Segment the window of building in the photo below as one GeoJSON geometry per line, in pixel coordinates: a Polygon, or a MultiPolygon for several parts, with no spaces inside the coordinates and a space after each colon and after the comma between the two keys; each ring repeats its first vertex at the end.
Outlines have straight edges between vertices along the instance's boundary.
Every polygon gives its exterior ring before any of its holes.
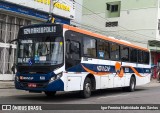
{"type": "Polygon", "coordinates": [[[129,48],[124,46],[121,46],[121,60],[124,61],[129,61],[129,48]]]}
{"type": "Polygon", "coordinates": [[[158,19],[158,24],[159,36],[160,34],[160,19],[158,19]]]}
{"type": "Polygon", "coordinates": [[[84,55],[84,56],[91,57],[95,58],[96,56],[96,40],[90,37],[84,36],[83,39],[84,49],[83,47],[84,55]]]}
{"type": "Polygon", "coordinates": [[[9,16],[8,17],[8,21],[7,24],[8,22],[7,27],[7,36],[6,41],[8,44],[11,40],[15,39],[15,17],[9,16]]]}
{"type": "Polygon", "coordinates": [[[111,60],[119,60],[120,55],[119,52],[120,52],[119,49],[119,45],[114,43],[111,43],[110,46],[111,50],[110,48],[110,52],[111,60]]]}
{"type": "Polygon", "coordinates": [[[118,5],[116,4],[117,5],[112,5],[108,3],[107,4],[107,10],[111,12],[117,12],[118,10],[118,5]]]}
{"type": "Polygon", "coordinates": [[[135,49],[130,48],[130,61],[133,62],[137,62],[137,50],[135,49]]]}
{"type": "Polygon", "coordinates": [[[117,12],[118,10],[118,5],[111,5],[111,12],[117,12]]]}
{"type": "Polygon", "coordinates": [[[106,14],[106,18],[109,18],[120,17],[121,1],[115,1],[113,2],[107,2],[106,5],[106,11],[105,9],[106,14]]]}
{"type": "Polygon", "coordinates": [[[114,27],[118,26],[118,21],[114,21],[116,22],[106,22],[106,27],[114,27]]]}
{"type": "MultiPolygon", "coordinates": [[[[31,24],[31,20],[27,20],[23,18],[17,17],[13,15],[1,14],[0,15],[0,42],[4,43],[4,44],[8,43],[12,40],[16,38],[17,38],[18,30],[19,30],[20,26],[27,25],[31,24]]],[[[0,51],[1,55],[0,53],[0,65],[1,63],[0,68],[1,68],[0,73],[3,74],[10,74],[12,73],[11,68],[13,65],[13,63],[15,63],[14,59],[16,58],[16,54],[15,54],[16,49],[12,49],[12,52],[10,56],[9,54],[9,50],[8,48],[0,47],[1,48],[0,51]]],[[[14,43],[16,43],[15,41],[14,43]]]]}
{"type": "Polygon", "coordinates": [[[3,14],[0,14],[0,42],[5,42],[5,39],[6,29],[7,23],[6,25],[7,17],[7,16],[3,14]]]}

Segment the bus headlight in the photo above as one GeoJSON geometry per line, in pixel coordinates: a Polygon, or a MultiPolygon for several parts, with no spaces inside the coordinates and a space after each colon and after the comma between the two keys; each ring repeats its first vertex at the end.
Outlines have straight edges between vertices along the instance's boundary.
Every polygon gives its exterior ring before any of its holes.
{"type": "Polygon", "coordinates": [[[56,75],[50,79],[49,83],[50,83],[56,80],[61,78],[62,77],[62,73],[60,73],[56,75]]]}
{"type": "Polygon", "coordinates": [[[55,79],[56,81],[56,76],[55,76],[51,78],[49,82],[50,83],[54,81],[55,79]]]}
{"type": "Polygon", "coordinates": [[[60,79],[62,77],[62,73],[61,73],[57,74],[57,75],[56,79],[60,79]]]}

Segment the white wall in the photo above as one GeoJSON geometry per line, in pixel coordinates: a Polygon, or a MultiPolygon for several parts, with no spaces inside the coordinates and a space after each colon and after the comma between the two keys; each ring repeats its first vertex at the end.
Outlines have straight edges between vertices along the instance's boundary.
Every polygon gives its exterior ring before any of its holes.
{"type": "MultiPolygon", "coordinates": [[[[158,28],[158,14],[160,19],[160,14],[158,11],[158,5],[156,6],[155,2],[157,1],[153,2],[153,7],[152,5],[147,7],[147,4],[145,8],[145,3],[141,9],[139,5],[138,7],[140,8],[131,8],[126,6],[123,10],[123,7],[120,12],[120,17],[112,18],[106,18],[105,15],[106,11],[101,11],[100,13],[94,14],[93,13],[86,15],[88,14],[84,14],[82,17],[82,22],[89,25],[93,26],[99,29],[101,29],[101,32],[110,36],[113,36],[117,38],[117,37],[121,39],[127,40],[135,44],[143,47],[147,47],[148,41],[149,40],[160,40],[158,28]],[[105,23],[109,21],[118,21],[118,27],[105,27],[105,23]]],[[[125,1],[121,0],[121,6],[124,5],[125,1]]],[[[106,4],[107,0],[105,2],[106,4]]],[[[136,1],[135,4],[137,4],[136,1]]],[[[91,9],[90,7],[89,9],[91,9]]]]}
{"type": "Polygon", "coordinates": [[[80,24],[77,24],[82,22],[82,10],[83,0],[75,0],[75,19],[71,21],[71,24],[75,25],[79,25],[80,24]]]}

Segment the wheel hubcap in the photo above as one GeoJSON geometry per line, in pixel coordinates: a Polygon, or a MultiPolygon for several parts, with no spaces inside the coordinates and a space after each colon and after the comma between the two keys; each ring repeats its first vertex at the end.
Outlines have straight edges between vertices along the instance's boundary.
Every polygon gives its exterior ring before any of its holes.
{"type": "Polygon", "coordinates": [[[91,89],[90,90],[90,85],[91,84],[87,83],[85,88],[87,93],[90,93],[91,89]]]}
{"type": "Polygon", "coordinates": [[[132,80],[131,87],[133,90],[134,88],[134,82],[132,80]]]}

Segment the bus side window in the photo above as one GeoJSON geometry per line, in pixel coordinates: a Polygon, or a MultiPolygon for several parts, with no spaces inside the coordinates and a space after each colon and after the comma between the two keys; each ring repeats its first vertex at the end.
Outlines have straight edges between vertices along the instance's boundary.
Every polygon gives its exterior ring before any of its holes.
{"type": "Polygon", "coordinates": [[[143,63],[143,55],[142,51],[138,50],[138,63],[143,63]]]}
{"type": "Polygon", "coordinates": [[[92,38],[86,36],[84,37],[83,38],[83,44],[84,44],[83,48],[84,56],[94,58],[96,57],[96,40],[92,38]]]}
{"type": "Polygon", "coordinates": [[[137,62],[137,50],[135,49],[130,48],[130,62],[137,62]]]}
{"type": "Polygon", "coordinates": [[[103,59],[104,59],[105,55],[105,44],[103,40],[99,40],[98,43],[98,58],[103,59]]]}
{"type": "Polygon", "coordinates": [[[69,53],[70,55],[70,40],[67,40],[66,43],[66,52],[67,58],[69,53]]]}
{"type": "Polygon", "coordinates": [[[145,64],[149,64],[149,52],[143,52],[143,56],[144,62],[145,64]]]}
{"type": "Polygon", "coordinates": [[[73,58],[80,59],[80,43],[76,41],[71,41],[70,46],[70,54],[71,54],[73,58]]]}
{"type": "Polygon", "coordinates": [[[110,51],[109,44],[109,43],[105,41],[101,40],[98,42],[98,58],[103,59],[109,59],[110,58],[110,54],[109,49],[110,51]]]}
{"type": "Polygon", "coordinates": [[[80,47],[80,43],[76,41],[71,40],[67,40],[66,43],[66,56],[65,54],[66,58],[66,67],[67,69],[80,63],[80,56],[81,58],[80,54],[81,56],[80,47]]]}
{"type": "Polygon", "coordinates": [[[110,45],[111,49],[110,50],[111,60],[119,60],[120,54],[118,53],[120,53],[119,49],[119,45],[114,43],[111,43],[110,45]]]}
{"type": "Polygon", "coordinates": [[[109,42],[105,42],[104,44],[105,48],[105,59],[110,59],[110,47],[109,42]]]}
{"type": "Polygon", "coordinates": [[[121,46],[121,53],[120,51],[121,55],[121,60],[124,61],[129,61],[129,48],[124,46],[121,46]]]}

